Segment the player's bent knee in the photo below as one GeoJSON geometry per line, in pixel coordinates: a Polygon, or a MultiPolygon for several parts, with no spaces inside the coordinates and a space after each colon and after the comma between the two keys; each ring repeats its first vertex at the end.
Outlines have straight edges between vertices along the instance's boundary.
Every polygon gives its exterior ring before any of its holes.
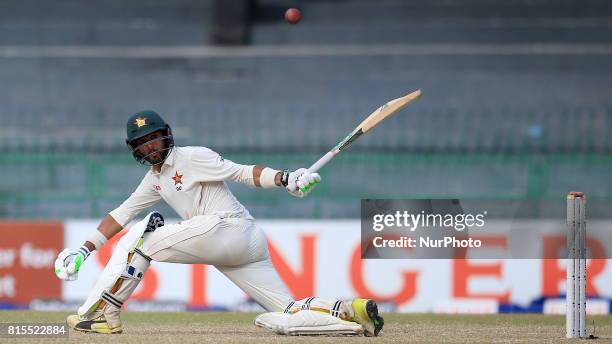
{"type": "Polygon", "coordinates": [[[133,255],[129,259],[128,265],[125,274],[121,277],[133,279],[141,280],[144,274],[148,268],[150,264],[151,258],[147,255],[139,248],[134,248],[133,255]]]}

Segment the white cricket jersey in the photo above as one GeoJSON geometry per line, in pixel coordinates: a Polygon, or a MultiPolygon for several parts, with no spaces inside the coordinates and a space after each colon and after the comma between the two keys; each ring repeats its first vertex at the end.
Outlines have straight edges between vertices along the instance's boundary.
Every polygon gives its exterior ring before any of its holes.
{"type": "Polygon", "coordinates": [[[174,147],[163,164],[160,173],[154,172],[152,167],[147,173],[135,191],[117,208],[109,213],[123,227],[143,210],[157,203],[162,199],[174,209],[182,219],[186,220],[199,215],[218,215],[222,217],[235,217],[252,219],[250,213],[234,196],[224,182],[228,180],[240,182],[249,185],[253,185],[253,165],[248,166],[235,163],[222,157],[214,151],[204,147],[174,147]]]}

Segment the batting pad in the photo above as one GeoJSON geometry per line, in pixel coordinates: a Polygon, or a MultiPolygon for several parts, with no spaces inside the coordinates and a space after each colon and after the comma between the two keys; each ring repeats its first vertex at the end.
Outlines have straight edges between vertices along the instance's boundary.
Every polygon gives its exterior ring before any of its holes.
{"type": "Polygon", "coordinates": [[[254,321],[255,326],[266,328],[278,334],[291,335],[360,335],[364,333],[363,327],[355,322],[345,321],[333,316],[320,312],[308,310],[303,310],[292,314],[277,312],[270,312],[258,315],[254,321]]]}
{"type": "Polygon", "coordinates": [[[150,212],[145,218],[131,227],[127,234],[122,237],[117,244],[115,249],[109,261],[84,304],[78,310],[79,316],[84,316],[96,310],[98,304],[102,297],[102,294],[109,291],[126,270],[128,263],[128,254],[137,246],[138,242],[144,233],[151,214],[150,212]]]}

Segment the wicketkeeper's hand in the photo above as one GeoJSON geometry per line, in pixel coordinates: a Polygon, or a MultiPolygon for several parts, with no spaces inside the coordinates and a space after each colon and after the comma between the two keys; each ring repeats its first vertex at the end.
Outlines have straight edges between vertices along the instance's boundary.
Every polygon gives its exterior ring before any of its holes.
{"type": "Polygon", "coordinates": [[[290,194],[296,197],[304,197],[310,193],[316,186],[321,180],[321,176],[317,173],[311,173],[305,168],[302,168],[290,173],[288,179],[287,189],[290,194]]]}
{"type": "Polygon", "coordinates": [[[55,272],[56,276],[62,280],[71,281],[75,281],[78,277],[78,273],[83,263],[91,253],[85,246],[83,246],[77,250],[72,250],[67,248],[60,252],[54,264],[55,272]]]}

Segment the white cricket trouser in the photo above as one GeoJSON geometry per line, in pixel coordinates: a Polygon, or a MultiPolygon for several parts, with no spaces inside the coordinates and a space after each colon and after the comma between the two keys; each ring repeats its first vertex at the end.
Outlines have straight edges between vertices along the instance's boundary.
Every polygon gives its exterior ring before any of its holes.
{"type": "Polygon", "coordinates": [[[145,235],[141,251],[155,261],[191,264],[206,264],[213,265],[252,298],[268,311],[283,311],[293,300],[271,262],[268,250],[267,241],[263,231],[256,226],[253,220],[238,218],[224,218],[214,215],[203,215],[175,224],[162,226],[153,232],[145,235]]]}

